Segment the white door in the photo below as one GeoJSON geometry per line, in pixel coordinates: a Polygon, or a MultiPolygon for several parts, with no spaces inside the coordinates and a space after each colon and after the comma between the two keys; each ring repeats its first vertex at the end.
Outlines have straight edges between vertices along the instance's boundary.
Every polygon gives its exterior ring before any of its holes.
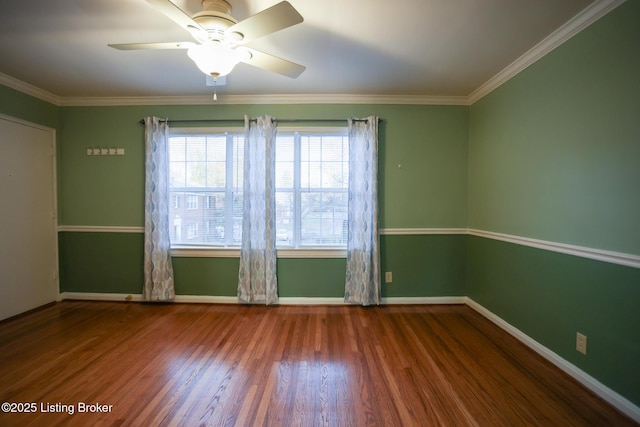
{"type": "Polygon", "coordinates": [[[0,320],[55,301],[58,295],[57,226],[56,213],[55,130],[5,116],[0,114],[0,320]]]}

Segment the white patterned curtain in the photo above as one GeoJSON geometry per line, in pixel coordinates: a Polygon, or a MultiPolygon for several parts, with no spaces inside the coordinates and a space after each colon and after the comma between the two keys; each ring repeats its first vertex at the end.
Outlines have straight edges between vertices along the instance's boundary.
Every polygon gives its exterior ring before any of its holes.
{"type": "Polygon", "coordinates": [[[169,175],[168,156],[168,127],[166,120],[162,120],[156,117],[146,117],[145,122],[145,225],[144,248],[144,280],[143,299],[147,301],[171,301],[175,297],[172,265],[170,254],[168,173],[169,175]]]}
{"type": "Polygon", "coordinates": [[[278,302],[277,287],[275,235],[275,161],[276,124],[269,115],[252,120],[245,116],[244,166],[243,177],[243,214],[242,241],[238,287],[238,298],[240,302],[273,304],[278,302]]]}
{"type": "Polygon", "coordinates": [[[378,206],[377,183],[378,159],[378,117],[371,116],[365,119],[348,119],[349,148],[348,220],[347,259],[345,290],[345,303],[366,305],[381,304],[381,286],[379,265],[378,206]]]}

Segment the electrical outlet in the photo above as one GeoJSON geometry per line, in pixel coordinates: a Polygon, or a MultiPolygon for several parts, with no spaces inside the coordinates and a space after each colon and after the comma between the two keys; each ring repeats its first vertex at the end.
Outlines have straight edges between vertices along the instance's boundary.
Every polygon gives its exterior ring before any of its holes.
{"type": "Polygon", "coordinates": [[[86,154],[89,156],[93,155],[93,149],[91,148],[87,148],[86,150],[86,154]]]}
{"type": "Polygon", "coordinates": [[[586,355],[587,353],[587,336],[584,335],[578,332],[576,335],[576,350],[581,353],[586,355]]]}
{"type": "Polygon", "coordinates": [[[393,278],[392,276],[392,272],[385,272],[385,283],[392,283],[393,278]]]}

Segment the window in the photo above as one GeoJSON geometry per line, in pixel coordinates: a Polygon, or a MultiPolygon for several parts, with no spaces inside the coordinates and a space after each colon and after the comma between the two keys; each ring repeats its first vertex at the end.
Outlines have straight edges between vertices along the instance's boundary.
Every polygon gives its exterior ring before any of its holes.
{"type": "Polygon", "coordinates": [[[296,132],[290,133],[278,132],[276,147],[276,244],[280,246],[301,247],[344,246],[346,242],[348,171],[348,140],[343,129],[343,133],[296,132]]]}
{"type": "Polygon", "coordinates": [[[241,131],[234,133],[227,132],[213,133],[209,129],[206,133],[189,130],[173,132],[169,139],[169,179],[170,195],[176,202],[172,204],[169,212],[172,243],[176,245],[186,245],[239,246],[241,242],[242,212],[242,170],[244,137],[241,131]],[[179,203],[181,199],[186,203],[179,203]]]}
{"type": "MultiPolygon", "coordinates": [[[[346,247],[347,219],[348,160],[348,140],[345,128],[321,128],[317,129],[279,129],[276,142],[276,245],[281,248],[346,247]]],[[[172,201],[170,210],[171,238],[174,245],[194,245],[232,247],[241,245],[243,199],[242,192],[244,134],[242,129],[224,132],[213,129],[173,129],[169,140],[170,190],[172,201]]]]}
{"type": "Polygon", "coordinates": [[[201,195],[195,194],[191,194],[187,195],[187,209],[192,210],[194,210],[198,208],[198,200],[200,196],[201,195]]]}
{"type": "Polygon", "coordinates": [[[188,224],[188,239],[190,240],[197,239],[199,235],[198,234],[198,222],[192,222],[188,224]]]}

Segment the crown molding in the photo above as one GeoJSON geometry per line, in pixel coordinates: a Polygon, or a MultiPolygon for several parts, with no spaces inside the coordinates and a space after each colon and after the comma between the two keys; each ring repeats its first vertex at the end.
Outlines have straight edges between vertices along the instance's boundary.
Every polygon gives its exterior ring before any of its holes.
{"type": "Polygon", "coordinates": [[[468,96],[469,105],[473,104],[549,53],[620,5],[627,0],[597,0],[544,39],[501,71],[479,87],[468,96]]]}
{"type": "Polygon", "coordinates": [[[60,98],[57,105],[62,106],[118,106],[151,105],[206,105],[259,104],[403,104],[426,105],[469,105],[467,96],[438,96],[416,95],[370,95],[348,94],[275,94],[247,95],[219,94],[217,101],[213,101],[211,96],[207,95],[185,96],[96,97],[70,97],[60,98]]]}
{"type": "Polygon", "coordinates": [[[58,106],[61,106],[61,98],[54,94],[5,74],[0,73],[0,84],[10,88],[34,97],[58,106]]]}
{"type": "MultiPolygon", "coordinates": [[[[467,96],[394,95],[372,94],[277,94],[245,95],[221,94],[215,104],[221,105],[242,104],[370,104],[455,105],[470,106],[537,61],[581,31],[626,1],[627,0],[597,0],[590,5],[467,96]]],[[[0,84],[1,84],[58,106],[130,106],[153,105],[210,105],[215,103],[210,95],[179,96],[138,96],[116,97],[62,97],[4,74],[0,73],[0,84]]]]}

